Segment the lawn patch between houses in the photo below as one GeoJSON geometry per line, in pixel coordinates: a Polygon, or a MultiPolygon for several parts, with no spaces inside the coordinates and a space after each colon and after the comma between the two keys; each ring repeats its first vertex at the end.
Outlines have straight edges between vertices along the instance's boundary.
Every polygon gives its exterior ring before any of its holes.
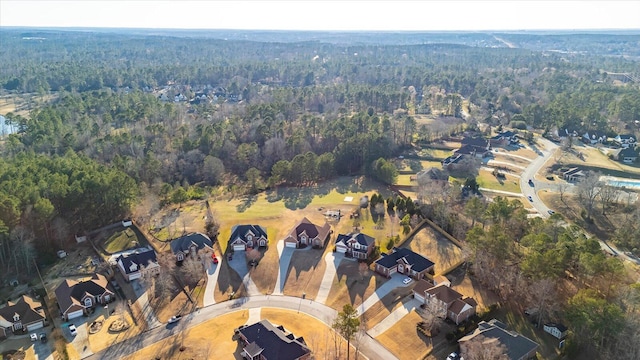
{"type": "Polygon", "coordinates": [[[283,295],[301,297],[304,292],[307,299],[315,299],[317,295],[326,268],[326,264],[324,258],[329,247],[322,249],[313,249],[297,250],[293,253],[287,273],[286,280],[282,279],[284,283],[283,295]]]}
{"type": "Polygon", "coordinates": [[[411,360],[422,359],[432,347],[431,340],[416,330],[416,324],[422,320],[421,316],[414,311],[412,311],[386,331],[374,339],[381,343],[400,360],[411,360]]]}
{"type": "Polygon", "coordinates": [[[376,291],[387,279],[373,271],[365,263],[361,263],[357,261],[344,259],[340,264],[336,270],[336,274],[325,305],[327,305],[335,309],[342,309],[343,305],[348,303],[356,307],[360,305],[366,299],[376,291]]]}

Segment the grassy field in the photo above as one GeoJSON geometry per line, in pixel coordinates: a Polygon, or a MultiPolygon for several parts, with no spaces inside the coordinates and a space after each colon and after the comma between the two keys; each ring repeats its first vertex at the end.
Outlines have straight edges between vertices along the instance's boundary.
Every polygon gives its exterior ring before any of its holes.
{"type": "MultiPolygon", "coordinates": [[[[154,359],[158,358],[165,359],[241,359],[240,352],[242,351],[237,342],[232,339],[234,329],[241,325],[245,324],[248,319],[248,310],[242,310],[220,316],[177,334],[136,352],[129,356],[124,358],[124,360],[146,359],[154,359]],[[180,351],[181,346],[185,345],[184,351],[180,351]]],[[[179,322],[177,326],[181,326],[179,322]]]]}
{"type": "Polygon", "coordinates": [[[416,324],[422,320],[421,316],[414,311],[412,311],[404,317],[385,332],[378,336],[376,340],[383,344],[390,351],[397,357],[402,360],[409,360],[422,359],[427,352],[432,348],[431,339],[416,331],[416,324]]]}
{"type": "Polygon", "coordinates": [[[406,287],[398,287],[382,298],[372,306],[361,316],[361,320],[366,329],[370,329],[381,321],[383,320],[395,310],[412,299],[411,295],[412,293],[413,285],[406,287]]]}
{"type": "Polygon", "coordinates": [[[504,191],[516,193],[520,193],[519,178],[512,175],[508,173],[505,174],[506,178],[502,179],[499,179],[494,176],[490,170],[481,169],[478,176],[477,180],[480,186],[481,187],[491,189],[504,191]]]}
{"type": "Polygon", "coordinates": [[[326,268],[326,263],[323,258],[332,247],[328,246],[323,250],[319,249],[314,249],[296,250],[292,256],[283,289],[283,294],[287,295],[301,297],[304,292],[307,299],[315,299],[326,268]]]}
{"type": "Polygon", "coordinates": [[[577,143],[574,147],[575,151],[582,153],[584,157],[584,161],[576,156],[567,152],[554,164],[549,166],[555,169],[561,167],[580,167],[584,170],[598,171],[605,175],[629,178],[640,179],[640,164],[629,165],[610,159],[604,154],[596,148],[577,143]]]}
{"type": "Polygon", "coordinates": [[[505,162],[509,162],[519,166],[526,167],[532,162],[518,157],[512,156],[511,157],[509,152],[496,152],[498,153],[493,153],[493,156],[495,160],[505,162]]]}
{"type": "MultiPolygon", "coordinates": [[[[341,355],[336,357],[334,346],[334,331],[317,319],[308,315],[297,313],[293,311],[269,308],[261,308],[261,318],[269,320],[272,324],[284,326],[286,330],[291,332],[297,337],[303,336],[305,341],[313,353],[315,359],[323,359],[346,358],[346,341],[340,339],[339,344],[341,355]]],[[[351,355],[354,359],[355,351],[352,345],[351,355]]]]}
{"type": "Polygon", "coordinates": [[[404,186],[408,186],[417,185],[417,183],[410,178],[415,177],[415,175],[405,174],[399,174],[396,183],[396,185],[404,186]]]}
{"type": "Polygon", "coordinates": [[[403,244],[402,247],[408,248],[413,251],[429,259],[435,263],[435,273],[439,274],[460,262],[463,258],[461,249],[430,227],[426,226],[416,233],[414,237],[403,244]]]}
{"type": "Polygon", "coordinates": [[[124,311],[124,316],[127,322],[132,325],[128,330],[120,333],[113,333],[108,330],[111,323],[120,318],[120,315],[116,314],[112,315],[105,320],[104,316],[97,317],[96,321],[103,321],[103,325],[100,331],[94,334],[89,334],[88,338],[91,351],[98,352],[103,350],[117,343],[137,335],[141,333],[143,329],[139,326],[135,326],[131,317],[128,311],[124,311]]]}
{"type": "Polygon", "coordinates": [[[121,231],[116,232],[106,239],[104,243],[104,249],[108,252],[113,254],[122,251],[139,246],[139,242],[137,237],[133,230],[129,228],[121,231]]]}
{"type": "Polygon", "coordinates": [[[426,157],[439,160],[442,160],[452,155],[454,151],[450,150],[439,149],[429,148],[424,148],[419,151],[418,155],[422,157],[426,157]]]}
{"type": "Polygon", "coordinates": [[[347,260],[343,260],[337,268],[336,274],[325,305],[327,305],[335,309],[342,309],[343,305],[348,303],[356,307],[358,306],[386,281],[384,277],[371,270],[366,264],[362,264],[356,261],[347,260]]]}

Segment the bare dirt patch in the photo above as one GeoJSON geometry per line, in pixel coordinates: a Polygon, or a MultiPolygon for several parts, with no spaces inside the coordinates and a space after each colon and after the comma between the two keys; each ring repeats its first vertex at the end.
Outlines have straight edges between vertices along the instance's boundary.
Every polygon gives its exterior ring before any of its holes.
{"type": "Polygon", "coordinates": [[[336,270],[336,274],[325,305],[327,305],[335,309],[341,309],[347,303],[357,307],[387,280],[384,277],[371,270],[366,264],[344,259],[336,270]]]}
{"type": "Polygon", "coordinates": [[[384,345],[384,346],[401,360],[409,360],[422,359],[432,347],[432,340],[416,330],[416,324],[422,320],[421,316],[414,311],[412,311],[404,317],[385,332],[375,339],[384,345]]]}
{"type": "Polygon", "coordinates": [[[232,339],[235,329],[246,322],[248,318],[248,310],[242,310],[221,316],[193,327],[136,352],[133,354],[124,358],[124,360],[149,359],[241,359],[240,353],[242,349],[237,342],[232,339]],[[180,350],[184,345],[184,351],[180,350]]]}
{"type": "Polygon", "coordinates": [[[326,268],[326,263],[324,260],[328,247],[324,249],[308,249],[301,251],[297,250],[293,253],[287,275],[284,285],[283,294],[287,295],[300,297],[304,293],[308,299],[315,299],[326,268]]]}
{"type": "Polygon", "coordinates": [[[434,274],[439,274],[449,269],[453,266],[460,263],[463,259],[462,250],[435,230],[428,226],[424,226],[421,230],[416,233],[414,237],[405,242],[402,246],[411,250],[427,258],[435,263],[434,274]]]}

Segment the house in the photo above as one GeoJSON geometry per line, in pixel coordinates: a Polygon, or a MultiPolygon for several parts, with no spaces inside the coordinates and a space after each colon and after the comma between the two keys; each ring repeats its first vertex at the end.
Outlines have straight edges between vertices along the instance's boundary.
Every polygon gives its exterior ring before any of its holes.
{"type": "Polygon", "coordinates": [[[568,328],[561,324],[557,323],[547,323],[543,325],[543,327],[544,331],[550,334],[558,339],[562,339],[566,337],[568,333],[568,328]]]}
{"type": "Polygon", "coordinates": [[[632,146],[636,144],[636,139],[633,135],[629,134],[618,134],[614,139],[614,141],[620,145],[623,148],[634,147],[632,146]]]}
{"type": "Polygon", "coordinates": [[[375,244],[375,240],[373,237],[360,233],[350,233],[348,234],[339,234],[336,240],[336,251],[357,259],[367,259],[373,250],[375,244]]]}
{"type": "Polygon", "coordinates": [[[569,182],[574,182],[578,181],[583,178],[586,174],[580,169],[576,167],[567,170],[563,172],[563,179],[569,182]]]}
{"type": "Polygon", "coordinates": [[[114,300],[114,293],[107,288],[108,282],[105,276],[96,273],[89,279],[85,281],[78,281],[66,279],[55,289],[55,292],[62,318],[67,321],[81,316],[88,313],[89,309],[95,308],[98,305],[104,305],[114,300]]]}
{"type": "Polygon", "coordinates": [[[519,139],[517,133],[512,131],[503,131],[490,139],[490,143],[492,146],[495,145],[499,145],[503,146],[508,145],[513,145],[518,143],[519,139]]]}
{"type": "Polygon", "coordinates": [[[323,247],[325,242],[331,231],[331,227],[327,222],[322,226],[315,225],[305,217],[295,226],[284,240],[285,247],[290,247],[297,248],[309,245],[316,247],[323,247]]]}
{"type": "Polygon", "coordinates": [[[637,161],[638,155],[637,151],[632,147],[628,147],[620,149],[615,156],[616,159],[624,163],[633,163],[637,161]]]}
{"type": "Polygon", "coordinates": [[[0,309],[0,339],[8,337],[10,333],[19,334],[42,328],[46,325],[46,318],[42,303],[26,295],[23,295],[15,301],[8,301],[6,305],[0,309]]]}
{"type": "Polygon", "coordinates": [[[508,331],[505,324],[495,319],[488,321],[481,321],[473,332],[461,338],[459,341],[462,357],[468,358],[468,343],[481,334],[486,342],[492,342],[497,341],[506,347],[507,355],[510,360],[524,360],[534,358],[539,345],[535,342],[524,336],[515,332],[508,331]]]}
{"type": "Polygon", "coordinates": [[[296,338],[294,334],[287,332],[283,326],[275,326],[267,320],[263,320],[251,325],[239,327],[236,331],[244,345],[242,353],[243,358],[251,360],[300,360],[311,359],[311,351],[302,337],[296,338]]]}
{"type": "Polygon", "coordinates": [[[258,225],[237,225],[232,228],[232,232],[228,243],[230,248],[236,251],[245,251],[247,248],[262,247],[266,246],[268,242],[266,229],[258,225]]]}
{"type": "Polygon", "coordinates": [[[143,273],[147,273],[157,275],[160,271],[160,267],[158,263],[156,254],[154,250],[149,248],[145,251],[137,251],[133,253],[120,255],[116,260],[117,266],[120,271],[126,280],[129,281],[141,278],[143,273]]]}
{"type": "Polygon", "coordinates": [[[607,140],[607,136],[604,132],[593,130],[584,133],[582,137],[583,142],[589,144],[594,145],[600,143],[606,142],[607,140]]]}
{"type": "Polygon", "coordinates": [[[382,254],[382,257],[375,261],[375,270],[379,273],[387,277],[396,272],[407,275],[415,279],[422,279],[426,273],[432,272],[435,264],[428,259],[406,248],[395,248],[395,246],[390,254],[382,254]]]}
{"type": "Polygon", "coordinates": [[[442,284],[443,284],[446,286],[451,287],[451,283],[445,276],[441,275],[436,275],[438,276],[434,276],[433,281],[434,285],[432,286],[436,286],[442,284]]]}
{"type": "Polygon", "coordinates": [[[210,250],[212,251],[213,244],[209,237],[201,233],[192,233],[170,241],[170,247],[172,252],[176,257],[176,262],[182,262],[188,256],[196,257],[198,252],[203,249],[210,250]]]}
{"type": "Polygon", "coordinates": [[[185,101],[187,100],[186,96],[181,93],[178,93],[178,94],[174,96],[174,102],[178,102],[185,101]]]}
{"type": "Polygon", "coordinates": [[[467,155],[476,157],[481,158],[488,156],[490,152],[491,147],[490,142],[483,138],[479,137],[464,137],[461,141],[461,148],[460,148],[454,152],[454,155],[467,155]]]}
{"type": "Polygon", "coordinates": [[[424,303],[424,305],[436,310],[451,320],[456,324],[463,322],[476,313],[477,303],[473,298],[463,297],[463,295],[443,284],[438,285],[425,289],[424,288],[426,284],[422,283],[415,286],[413,290],[414,297],[424,303]]]}
{"type": "Polygon", "coordinates": [[[578,132],[576,129],[567,127],[563,127],[563,128],[558,129],[558,137],[562,138],[571,137],[578,137],[578,132]]]}
{"type": "Polygon", "coordinates": [[[444,182],[448,183],[449,176],[446,171],[434,167],[430,167],[420,171],[416,175],[416,180],[419,185],[425,185],[436,182],[444,182]]]}

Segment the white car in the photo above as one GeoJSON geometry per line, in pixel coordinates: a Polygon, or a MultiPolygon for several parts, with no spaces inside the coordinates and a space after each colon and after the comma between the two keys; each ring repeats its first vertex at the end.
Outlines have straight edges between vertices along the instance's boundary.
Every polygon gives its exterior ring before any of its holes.
{"type": "Polygon", "coordinates": [[[403,284],[407,285],[407,284],[411,283],[412,279],[408,277],[404,279],[403,280],[403,284]]]}
{"type": "Polygon", "coordinates": [[[32,342],[34,342],[38,340],[38,338],[37,334],[33,333],[31,335],[30,333],[30,338],[32,342]]]}
{"type": "Polygon", "coordinates": [[[180,315],[175,315],[177,316],[172,316],[168,321],[169,324],[172,324],[177,322],[183,317],[180,315]]]}
{"type": "Polygon", "coordinates": [[[70,326],[69,324],[69,330],[72,336],[76,336],[77,334],[77,329],[75,325],[71,324],[70,326]]]}

